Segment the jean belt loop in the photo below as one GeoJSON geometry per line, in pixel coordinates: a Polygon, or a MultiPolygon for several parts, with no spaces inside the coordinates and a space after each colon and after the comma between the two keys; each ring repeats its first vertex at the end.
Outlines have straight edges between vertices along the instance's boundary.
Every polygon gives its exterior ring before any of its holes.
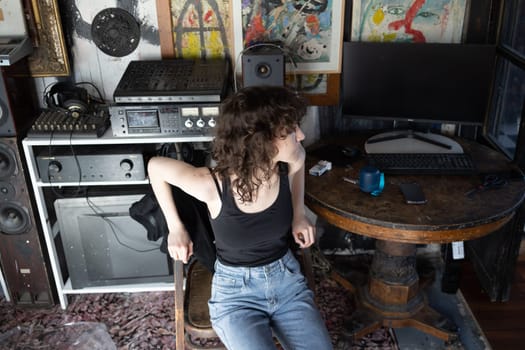
{"type": "Polygon", "coordinates": [[[279,271],[282,272],[285,270],[284,257],[283,257],[277,261],[279,261],[279,271]]]}
{"type": "Polygon", "coordinates": [[[245,267],[244,280],[245,282],[249,281],[250,277],[251,269],[250,267],[245,267]]]}

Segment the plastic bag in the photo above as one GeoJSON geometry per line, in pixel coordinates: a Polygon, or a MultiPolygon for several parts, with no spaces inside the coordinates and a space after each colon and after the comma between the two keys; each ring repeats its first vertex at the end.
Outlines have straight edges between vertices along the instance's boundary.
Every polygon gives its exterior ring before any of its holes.
{"type": "Polygon", "coordinates": [[[108,332],[105,324],[94,322],[73,322],[62,325],[51,331],[40,331],[33,327],[17,327],[1,335],[0,336],[0,349],[34,349],[71,350],[117,350],[116,346],[108,332]]]}

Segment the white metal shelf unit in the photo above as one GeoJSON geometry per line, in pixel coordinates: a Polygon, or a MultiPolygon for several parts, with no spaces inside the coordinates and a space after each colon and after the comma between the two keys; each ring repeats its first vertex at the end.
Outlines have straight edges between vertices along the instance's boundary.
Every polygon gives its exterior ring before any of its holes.
{"type": "Polygon", "coordinates": [[[80,147],[86,146],[109,147],[116,145],[143,145],[158,145],[166,143],[205,142],[213,141],[211,136],[188,137],[114,137],[110,128],[101,138],[84,138],[80,137],[66,138],[58,138],[28,137],[23,140],[22,144],[35,198],[38,213],[48,253],[59,300],[62,309],[66,309],[68,304],[67,295],[72,294],[132,292],[151,291],[164,291],[173,290],[173,283],[160,282],[98,286],[73,289],[70,279],[65,280],[61,265],[59,253],[55,242],[55,238],[58,232],[56,219],[52,219],[49,213],[45,190],[52,187],[99,186],[121,186],[144,185],[150,184],[148,179],[135,181],[120,182],[116,181],[56,182],[51,183],[41,180],[39,173],[36,158],[36,150],[51,147],[69,147],[73,146],[80,147]]]}
{"type": "Polygon", "coordinates": [[[6,300],[7,301],[9,302],[11,300],[10,297],[9,291],[8,291],[6,282],[2,272],[0,268],[0,284],[3,295],[6,300]]]}

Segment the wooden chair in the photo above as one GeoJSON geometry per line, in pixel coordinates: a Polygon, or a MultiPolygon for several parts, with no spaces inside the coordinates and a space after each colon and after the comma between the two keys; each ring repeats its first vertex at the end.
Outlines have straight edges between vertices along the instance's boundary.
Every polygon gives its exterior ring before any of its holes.
{"type": "MultiPolygon", "coordinates": [[[[176,339],[176,350],[209,350],[221,350],[226,348],[219,341],[211,340],[218,337],[211,326],[207,302],[211,295],[211,287],[212,273],[203,265],[196,261],[191,264],[186,275],[186,280],[184,286],[184,276],[183,265],[181,261],[175,261],[174,266],[175,290],[175,317],[176,339]],[[206,345],[200,344],[196,339],[202,340],[206,345]],[[178,336],[184,334],[184,337],[178,336]]],[[[300,249],[294,252],[301,265],[303,273],[311,290],[315,291],[315,284],[312,266],[312,258],[310,249],[300,249]]]]}
{"type": "Polygon", "coordinates": [[[207,302],[211,294],[211,285],[212,273],[196,260],[190,265],[184,280],[184,269],[181,261],[174,261],[174,268],[175,290],[175,321],[176,343],[176,350],[202,350],[206,349],[215,350],[221,350],[226,348],[218,341],[209,342],[210,339],[217,338],[216,334],[211,326],[207,302]],[[197,338],[212,344],[213,345],[204,345],[196,341],[197,338]]]}

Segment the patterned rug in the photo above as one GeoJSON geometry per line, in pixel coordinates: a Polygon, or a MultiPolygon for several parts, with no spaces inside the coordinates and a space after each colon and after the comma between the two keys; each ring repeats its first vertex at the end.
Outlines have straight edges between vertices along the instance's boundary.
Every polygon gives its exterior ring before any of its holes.
{"type": "MultiPolygon", "coordinates": [[[[174,312],[173,292],[144,292],[139,293],[83,294],[69,296],[69,307],[63,311],[59,305],[48,308],[25,308],[15,307],[0,297],[0,349],[19,350],[39,349],[60,350],[90,350],[175,349],[174,312]]],[[[396,341],[392,331],[388,329],[380,329],[358,341],[350,341],[344,337],[344,322],[354,309],[354,304],[351,296],[344,288],[324,274],[316,273],[316,298],[336,350],[357,349],[397,349],[396,341]]]]}

